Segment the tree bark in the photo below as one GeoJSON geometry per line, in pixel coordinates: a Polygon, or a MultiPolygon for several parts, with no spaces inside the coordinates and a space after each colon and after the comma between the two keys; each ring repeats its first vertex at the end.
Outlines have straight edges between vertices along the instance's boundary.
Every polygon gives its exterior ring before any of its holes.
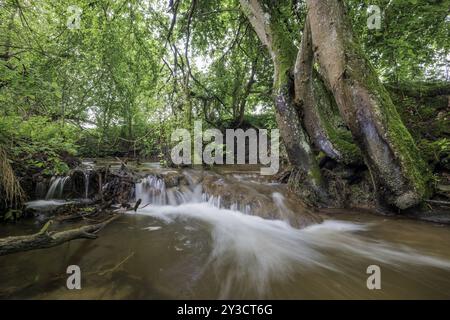
{"type": "Polygon", "coordinates": [[[353,140],[351,133],[346,126],[340,114],[333,97],[323,82],[320,75],[314,68],[314,57],[312,47],[312,41],[309,21],[306,20],[300,48],[297,58],[294,71],[295,89],[296,103],[303,117],[304,125],[315,146],[329,157],[339,162],[347,164],[360,162],[362,160],[360,152],[353,140]]]}
{"type": "Polygon", "coordinates": [[[251,90],[256,80],[255,79],[257,68],[258,59],[256,58],[253,62],[252,60],[251,69],[250,73],[251,71],[250,77],[246,84],[245,89],[241,97],[240,96],[239,111],[237,128],[241,126],[244,120],[245,113],[245,109],[247,102],[249,95],[250,97],[251,90]]]}
{"type": "Polygon", "coordinates": [[[243,11],[249,20],[262,43],[267,47],[272,59],[274,66],[274,97],[277,123],[280,131],[281,136],[285,145],[290,163],[301,172],[301,181],[305,193],[305,197],[324,200],[321,175],[319,167],[310,144],[309,138],[303,127],[298,113],[294,103],[294,95],[293,80],[291,76],[296,56],[297,50],[287,35],[280,11],[278,7],[280,3],[274,3],[270,6],[265,6],[258,0],[240,0],[243,11]]]}
{"type": "Polygon", "coordinates": [[[341,114],[352,133],[355,140],[363,154],[365,162],[369,168],[380,199],[384,203],[403,209],[416,205],[423,200],[429,189],[427,171],[425,164],[420,158],[419,153],[410,134],[403,124],[388,93],[379,80],[376,73],[353,36],[350,22],[348,20],[343,2],[338,0],[307,0],[308,12],[308,18],[311,24],[311,30],[314,54],[332,91],[341,114]]]}

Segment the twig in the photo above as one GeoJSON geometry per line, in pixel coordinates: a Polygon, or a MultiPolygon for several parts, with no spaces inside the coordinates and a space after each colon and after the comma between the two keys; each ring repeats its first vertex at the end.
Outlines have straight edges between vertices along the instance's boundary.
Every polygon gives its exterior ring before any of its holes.
{"type": "Polygon", "coordinates": [[[105,275],[105,274],[114,272],[115,271],[122,265],[127,262],[130,258],[134,256],[135,252],[132,252],[131,254],[124,259],[118,264],[112,268],[103,271],[97,272],[95,273],[97,273],[101,276],[105,275]]]}
{"type": "Polygon", "coordinates": [[[423,201],[429,203],[433,204],[444,205],[450,206],[450,202],[448,201],[431,200],[430,200],[425,200],[423,201]]]}

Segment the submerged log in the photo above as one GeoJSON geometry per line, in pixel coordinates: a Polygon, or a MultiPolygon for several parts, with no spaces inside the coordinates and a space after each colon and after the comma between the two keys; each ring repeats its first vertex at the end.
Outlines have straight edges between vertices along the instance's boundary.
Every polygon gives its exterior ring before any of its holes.
{"type": "Polygon", "coordinates": [[[122,214],[117,214],[102,222],[90,225],[58,232],[48,232],[48,229],[51,223],[50,221],[37,233],[31,235],[19,236],[13,236],[0,239],[0,256],[23,251],[53,247],[74,239],[93,239],[97,238],[97,233],[108,224],[122,216],[122,214]]]}

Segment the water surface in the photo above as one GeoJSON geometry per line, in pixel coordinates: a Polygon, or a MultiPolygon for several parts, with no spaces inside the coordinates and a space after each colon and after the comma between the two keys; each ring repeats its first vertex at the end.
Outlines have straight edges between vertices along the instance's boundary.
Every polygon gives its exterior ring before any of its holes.
{"type": "MultiPolygon", "coordinates": [[[[252,175],[218,179],[225,195],[228,182],[235,189],[249,190],[254,185],[255,194],[249,195],[256,201],[271,201],[277,213],[272,216],[260,215],[252,209],[244,210],[237,204],[225,205],[213,197],[206,197],[193,186],[186,187],[188,191],[175,190],[180,197],[169,197],[170,190],[152,177],[137,185],[140,197],[147,192],[146,201],[151,203],[107,226],[96,240],[75,240],[57,247],[0,257],[0,298],[53,299],[212,299],[220,298],[243,299],[446,299],[450,298],[450,229],[446,226],[404,219],[379,216],[362,212],[341,210],[334,213],[320,214],[323,222],[311,223],[302,228],[294,228],[288,218],[294,214],[301,217],[311,215],[301,205],[293,206],[291,197],[282,187],[266,182],[256,181],[252,175]],[[82,289],[77,291],[66,290],[66,267],[74,264],[80,266],[82,273],[82,289]],[[381,269],[381,290],[368,290],[366,284],[368,275],[366,271],[369,265],[378,265],[381,269]]],[[[39,227],[29,222],[14,227],[9,226],[0,231],[4,234],[29,233],[39,227]]]]}

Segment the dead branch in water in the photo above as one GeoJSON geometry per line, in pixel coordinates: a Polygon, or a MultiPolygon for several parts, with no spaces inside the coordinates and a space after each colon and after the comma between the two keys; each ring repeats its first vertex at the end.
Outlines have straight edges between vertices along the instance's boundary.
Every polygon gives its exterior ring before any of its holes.
{"type": "Polygon", "coordinates": [[[446,201],[434,200],[423,200],[427,203],[433,204],[440,205],[450,206],[450,201],[446,201]]]}
{"type": "MultiPolygon", "coordinates": [[[[117,264],[111,268],[106,269],[102,270],[93,271],[91,272],[85,273],[85,276],[91,276],[93,275],[104,276],[108,274],[111,274],[115,272],[120,269],[123,265],[135,255],[135,252],[133,251],[126,257],[117,264]]],[[[66,277],[66,275],[59,275],[52,278],[52,281],[57,281],[66,277]]]]}
{"type": "Polygon", "coordinates": [[[109,273],[112,273],[116,271],[117,270],[131,258],[135,255],[135,252],[132,252],[131,254],[126,257],[126,258],[121,261],[116,265],[113,267],[109,269],[96,272],[91,273],[89,274],[93,274],[98,273],[98,275],[103,276],[109,273]]]}
{"type": "Polygon", "coordinates": [[[74,239],[93,239],[97,238],[97,233],[108,224],[122,216],[122,214],[117,214],[106,220],[99,223],[58,232],[48,232],[47,230],[50,225],[50,221],[37,233],[31,235],[19,236],[13,236],[0,239],[0,256],[23,251],[53,247],[74,239]]]}

